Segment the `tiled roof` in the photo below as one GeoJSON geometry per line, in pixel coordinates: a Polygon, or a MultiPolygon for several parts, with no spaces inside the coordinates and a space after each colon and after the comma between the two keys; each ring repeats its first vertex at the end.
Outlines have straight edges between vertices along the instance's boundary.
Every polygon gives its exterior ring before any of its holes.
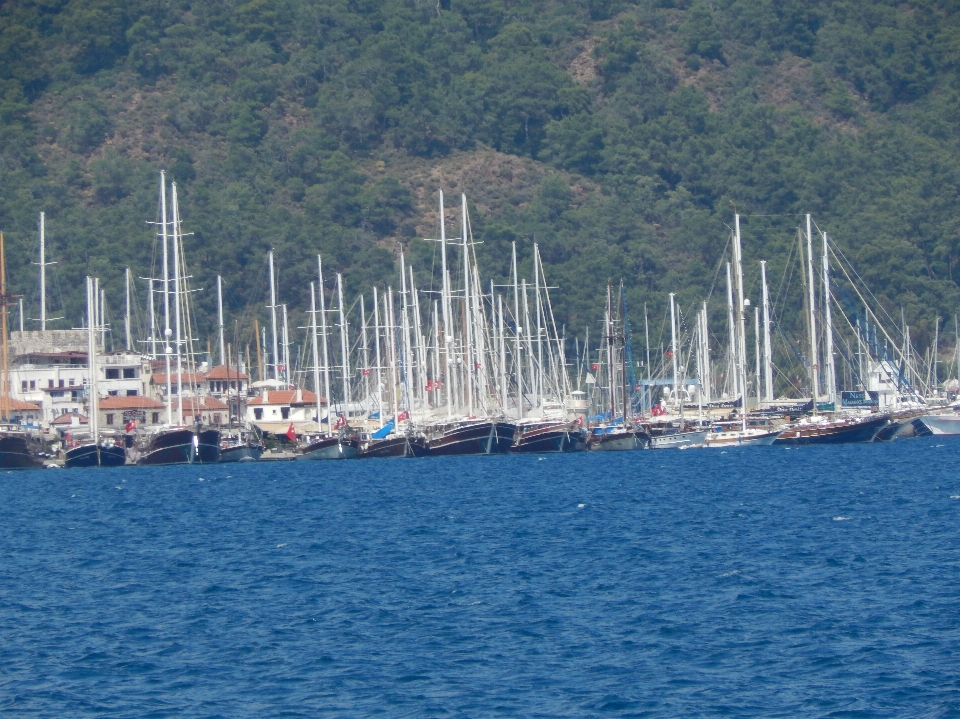
{"type": "Polygon", "coordinates": [[[247,374],[242,372],[238,372],[236,368],[223,365],[219,365],[204,373],[206,380],[217,380],[238,379],[245,380],[249,379],[247,374]]]}
{"type": "MultiPolygon", "coordinates": [[[[12,410],[29,411],[40,411],[40,406],[14,398],[5,398],[8,408],[12,410]]],[[[4,398],[0,398],[0,402],[4,402],[4,398]]]]}
{"type": "Polygon", "coordinates": [[[73,417],[77,417],[80,424],[88,424],[89,420],[87,416],[82,414],[76,415],[69,413],[64,413],[55,418],[52,423],[54,425],[73,425],[73,417]]]}
{"type": "Polygon", "coordinates": [[[245,403],[249,406],[264,405],[314,405],[318,402],[316,394],[307,390],[265,390],[262,395],[252,399],[245,403]]]}
{"type": "Polygon", "coordinates": [[[163,409],[166,405],[156,400],[146,396],[109,396],[99,400],[99,409],[104,410],[109,409],[113,410],[134,409],[163,409]]]}

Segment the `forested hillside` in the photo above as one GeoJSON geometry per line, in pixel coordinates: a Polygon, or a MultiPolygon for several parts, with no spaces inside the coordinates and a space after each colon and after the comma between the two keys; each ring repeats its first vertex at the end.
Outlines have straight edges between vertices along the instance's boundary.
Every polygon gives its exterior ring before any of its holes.
{"type": "MultiPolygon", "coordinates": [[[[15,0],[0,5],[0,223],[6,236],[11,287],[34,304],[36,216],[43,209],[58,288],[50,304],[63,306],[62,326],[79,325],[84,273],[103,277],[115,319],[121,306],[123,267],[144,278],[152,272],[159,169],[165,169],[179,185],[189,264],[196,278],[202,330],[212,329],[215,274],[225,276],[231,317],[265,304],[265,252],[275,246],[283,301],[304,310],[318,251],[354,292],[395,280],[398,249],[406,246],[426,279],[432,267],[437,227],[436,192],[467,193],[484,271],[497,281],[507,273],[510,241],[516,240],[527,269],[533,240],[539,241],[561,319],[579,332],[600,313],[607,280],[626,279],[633,308],[647,301],[658,323],[669,291],[678,291],[684,308],[703,298],[713,283],[735,206],[744,216],[744,250],[750,278],[758,259],[768,259],[776,289],[803,213],[809,211],[857,266],[892,313],[903,307],[917,342],[927,345],[935,316],[951,317],[960,303],[958,192],[960,188],[960,3],[772,0],[438,0],[205,0],[15,0]]],[[[458,235],[457,208],[451,206],[449,232],[458,235]]],[[[789,326],[791,309],[781,298],[780,315],[789,326]]]]}

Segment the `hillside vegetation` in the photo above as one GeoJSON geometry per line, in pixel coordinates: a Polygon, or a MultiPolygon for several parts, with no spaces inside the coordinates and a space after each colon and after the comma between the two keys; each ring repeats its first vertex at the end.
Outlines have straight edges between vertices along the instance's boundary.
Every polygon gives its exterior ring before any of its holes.
{"type": "MultiPolygon", "coordinates": [[[[960,301],[958,198],[960,187],[960,2],[677,0],[250,0],[12,0],[0,6],[0,224],[6,235],[11,287],[34,305],[36,215],[46,211],[50,253],[57,262],[53,306],[62,305],[62,326],[80,325],[84,273],[102,277],[114,319],[121,313],[123,268],[129,264],[139,278],[158,272],[151,226],[157,215],[158,171],[165,168],[179,186],[188,253],[203,332],[210,332],[215,316],[214,277],[224,275],[231,318],[265,311],[265,251],[276,248],[283,301],[304,310],[318,251],[354,293],[395,279],[398,250],[407,247],[428,285],[436,246],[417,238],[437,236],[437,189],[451,196],[448,233],[458,235],[458,193],[467,192],[483,270],[498,282],[508,274],[510,241],[515,241],[529,276],[532,241],[539,241],[560,319],[579,334],[600,315],[607,280],[626,280],[633,309],[648,302],[657,327],[670,290],[678,292],[684,309],[703,298],[713,285],[735,206],[743,215],[748,277],[755,278],[756,260],[768,259],[776,291],[803,213],[810,212],[850,257],[892,314],[903,310],[921,347],[930,342],[934,317],[952,317],[960,301]]],[[[786,327],[801,326],[783,296],[779,314],[786,327]]]]}

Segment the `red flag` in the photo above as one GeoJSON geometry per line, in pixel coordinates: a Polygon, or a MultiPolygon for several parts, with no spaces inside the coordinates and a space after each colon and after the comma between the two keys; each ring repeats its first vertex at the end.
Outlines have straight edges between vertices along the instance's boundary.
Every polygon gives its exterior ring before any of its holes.
{"type": "Polygon", "coordinates": [[[344,415],[339,413],[337,421],[334,426],[335,429],[338,429],[342,427],[346,426],[347,423],[344,415]]]}
{"type": "Polygon", "coordinates": [[[673,355],[673,354],[672,350],[668,350],[665,352],[665,356],[668,357],[672,357],[673,355]]]}
{"type": "Polygon", "coordinates": [[[426,386],[425,387],[425,391],[429,392],[434,390],[434,384],[432,380],[429,380],[426,386]]]}
{"type": "Polygon", "coordinates": [[[125,424],[125,432],[130,433],[137,429],[137,423],[136,419],[132,419],[125,424]]]}
{"type": "Polygon", "coordinates": [[[404,410],[399,413],[398,417],[398,421],[402,421],[409,420],[410,416],[408,410],[404,410]]]}
{"type": "Polygon", "coordinates": [[[366,369],[362,370],[362,376],[366,376],[370,375],[371,371],[370,369],[366,369]]]}
{"type": "Polygon", "coordinates": [[[591,371],[599,371],[600,367],[601,366],[597,363],[593,363],[595,364],[591,364],[591,371]]]}
{"type": "Polygon", "coordinates": [[[291,422],[285,436],[287,437],[289,441],[294,442],[296,439],[296,435],[293,423],[291,422]]]}

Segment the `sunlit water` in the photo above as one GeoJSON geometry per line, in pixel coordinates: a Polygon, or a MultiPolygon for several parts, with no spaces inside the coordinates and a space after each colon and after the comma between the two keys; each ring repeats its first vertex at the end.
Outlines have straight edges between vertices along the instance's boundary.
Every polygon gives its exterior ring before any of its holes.
{"type": "Polygon", "coordinates": [[[13,716],[246,717],[383,716],[960,716],[960,474],[956,468],[960,441],[929,438],[878,445],[790,449],[774,448],[391,460],[19,472],[0,475],[0,711],[13,716]]]}

